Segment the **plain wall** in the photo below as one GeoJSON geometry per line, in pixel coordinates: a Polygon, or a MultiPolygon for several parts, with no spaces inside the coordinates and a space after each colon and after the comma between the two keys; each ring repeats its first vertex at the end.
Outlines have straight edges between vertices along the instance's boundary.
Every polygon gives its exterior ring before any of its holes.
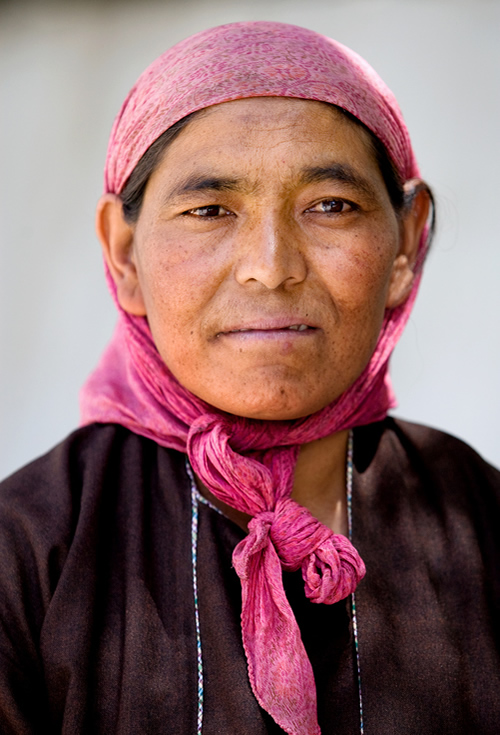
{"type": "Polygon", "coordinates": [[[113,330],[115,314],[104,283],[100,253],[93,225],[95,204],[100,194],[107,138],[115,114],[140,71],[167,47],[196,31],[225,22],[256,19],[279,20],[312,28],[342,41],[367,59],[395,92],[407,120],[422,171],[437,195],[439,223],[438,232],[414,313],[393,359],[392,373],[400,405],[396,415],[439,427],[465,439],[491,461],[500,466],[500,356],[499,154],[500,4],[492,1],[314,0],[214,2],[26,4],[18,2],[0,6],[0,478],[55,444],[78,424],[78,392],[113,330]]]}

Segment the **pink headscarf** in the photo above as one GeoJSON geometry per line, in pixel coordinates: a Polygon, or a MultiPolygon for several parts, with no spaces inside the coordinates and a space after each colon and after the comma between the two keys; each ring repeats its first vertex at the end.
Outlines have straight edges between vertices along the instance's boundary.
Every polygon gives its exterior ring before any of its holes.
{"type": "MultiPolygon", "coordinates": [[[[251,420],[221,412],[187,391],[171,374],[155,348],[146,318],[132,316],[121,310],[115,336],[81,393],[82,423],[115,422],[164,446],[186,452],[195,472],[218,499],[252,516],[247,537],[234,549],[233,563],[242,585],[242,634],[251,685],[258,702],[288,734],[299,735],[319,733],[313,672],[282,584],[282,570],[302,570],[306,595],[314,602],[331,604],[350,595],[364,574],[364,563],[345,536],[336,535],[291,498],[294,469],[300,445],[339,431],[382,419],[394,404],[387,371],[389,357],[406,323],[415,298],[426,247],[425,233],[420,244],[415,283],[406,303],[386,313],[374,354],[360,377],[338,399],[312,416],[292,421],[271,422],[251,420]]],[[[145,150],[171,125],[195,110],[234,99],[262,96],[282,96],[323,101],[340,106],[362,121],[383,143],[404,181],[419,174],[405,125],[394,96],[368,64],[349,48],[309,30],[275,22],[234,23],[206,31],[180,42],[157,59],[138,79],[115,121],[110,139],[105,172],[105,190],[119,194],[145,150]]],[[[115,287],[108,273],[108,281],[116,302],[115,287]]]]}

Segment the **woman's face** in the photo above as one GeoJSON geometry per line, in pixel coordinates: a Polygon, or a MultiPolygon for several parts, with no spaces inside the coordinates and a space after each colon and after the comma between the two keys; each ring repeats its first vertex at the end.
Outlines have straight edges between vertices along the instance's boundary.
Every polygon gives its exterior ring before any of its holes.
{"type": "Polygon", "coordinates": [[[127,276],[117,284],[121,305],[131,313],[147,315],[154,341],[163,359],[180,383],[200,398],[222,410],[247,417],[265,419],[291,419],[311,414],[337,398],[361,374],[375,347],[385,311],[403,299],[401,282],[407,256],[400,254],[403,227],[394,212],[365,131],[324,103],[284,98],[252,98],[212,106],[192,121],[171,144],[147,186],[141,213],[133,229],[127,276]]]}

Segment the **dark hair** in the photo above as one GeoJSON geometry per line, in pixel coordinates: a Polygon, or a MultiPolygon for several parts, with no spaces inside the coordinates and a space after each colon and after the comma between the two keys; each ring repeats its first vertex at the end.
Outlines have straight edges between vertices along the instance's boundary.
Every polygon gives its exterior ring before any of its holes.
{"type": "Polygon", "coordinates": [[[125,183],[120,196],[122,202],[124,218],[130,224],[135,223],[139,216],[143,201],[145,191],[148,181],[158,166],[166,149],[187,125],[200,111],[195,111],[176,122],[154,141],[142,156],[125,183]]]}
{"type": "Polygon", "coordinates": [[[398,217],[403,216],[410,207],[415,196],[420,190],[425,190],[429,196],[431,207],[428,238],[428,247],[431,243],[435,230],[436,223],[435,202],[433,192],[427,183],[423,181],[410,192],[405,192],[404,183],[386,148],[380,139],[361,121],[345,109],[335,106],[334,107],[350,120],[368,133],[371,147],[386,187],[392,205],[398,217]]]}
{"type": "MultiPolygon", "coordinates": [[[[203,111],[199,110],[187,115],[169,128],[148,148],[139,161],[128,178],[120,195],[123,205],[123,211],[125,219],[129,224],[135,223],[139,216],[146,187],[150,177],[156,169],[166,149],[194,117],[203,111]]],[[[335,105],[331,105],[355,124],[359,126],[368,133],[373,152],[383,179],[392,205],[397,216],[402,216],[411,205],[412,200],[418,190],[425,189],[430,197],[431,205],[431,217],[429,235],[428,239],[430,244],[435,228],[435,204],[433,194],[429,186],[424,182],[411,193],[405,193],[403,181],[384,145],[376,135],[362,122],[349,112],[335,105]]]]}

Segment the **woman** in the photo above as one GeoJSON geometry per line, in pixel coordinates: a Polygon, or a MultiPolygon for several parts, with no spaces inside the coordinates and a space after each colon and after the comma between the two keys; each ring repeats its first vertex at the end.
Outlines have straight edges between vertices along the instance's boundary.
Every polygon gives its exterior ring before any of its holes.
{"type": "Polygon", "coordinates": [[[98,206],[97,227],[120,320],[111,344],[82,392],[82,427],[58,447],[4,483],[2,494],[2,554],[0,719],[3,732],[124,733],[445,733],[496,732],[499,710],[494,521],[498,516],[499,474],[459,441],[435,431],[386,418],[394,403],[387,374],[388,359],[413,306],[427,247],[431,193],[420,177],[404,123],[393,96],[369,66],[350,50],[310,31],[276,23],[242,23],[212,29],[182,42],[154,62],[134,86],[113,127],[106,166],[105,192],[98,206]]]}

